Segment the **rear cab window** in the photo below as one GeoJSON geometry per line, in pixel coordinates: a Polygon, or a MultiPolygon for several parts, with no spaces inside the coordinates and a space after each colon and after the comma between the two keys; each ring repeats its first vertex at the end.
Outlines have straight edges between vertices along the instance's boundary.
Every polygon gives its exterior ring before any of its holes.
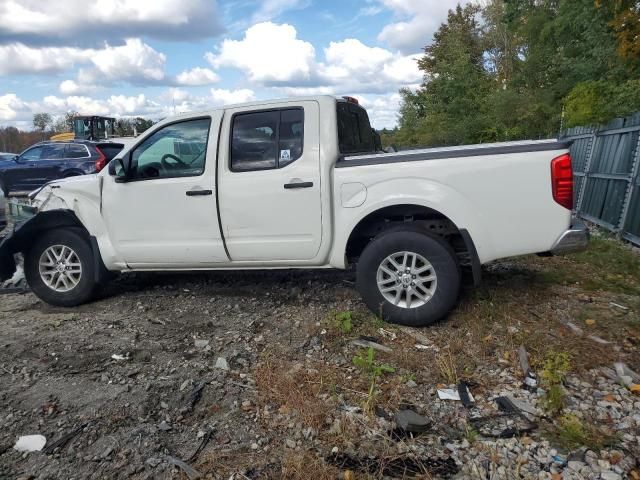
{"type": "Polygon", "coordinates": [[[347,101],[337,101],[338,138],[340,153],[346,155],[369,153],[375,153],[377,149],[374,136],[366,110],[358,105],[347,101]]]}

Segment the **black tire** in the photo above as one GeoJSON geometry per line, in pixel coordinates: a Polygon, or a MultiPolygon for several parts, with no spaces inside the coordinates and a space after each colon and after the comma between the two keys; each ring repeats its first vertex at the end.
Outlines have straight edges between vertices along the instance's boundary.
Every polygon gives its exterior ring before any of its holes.
{"type": "Polygon", "coordinates": [[[431,325],[446,316],[456,304],[461,287],[461,274],[457,258],[451,246],[439,237],[428,233],[416,226],[404,226],[382,233],[367,245],[358,262],[356,286],[366,304],[375,314],[380,316],[386,321],[403,325],[417,327],[431,325]],[[378,269],[384,260],[395,253],[407,251],[420,255],[430,263],[437,277],[435,289],[430,299],[422,305],[412,308],[397,306],[385,298],[378,287],[377,280],[378,269]]]}
{"type": "Polygon", "coordinates": [[[92,250],[88,241],[78,232],[73,229],[57,229],[48,231],[35,241],[25,255],[25,277],[31,289],[40,299],[49,304],[64,307],[71,307],[83,304],[89,301],[93,296],[96,285],[95,278],[95,268],[92,250]],[[65,292],[59,292],[48,286],[43,280],[40,274],[39,262],[42,255],[50,246],[60,245],[69,247],[75,252],[81,265],[82,271],[78,284],[70,290],[65,292]]]}

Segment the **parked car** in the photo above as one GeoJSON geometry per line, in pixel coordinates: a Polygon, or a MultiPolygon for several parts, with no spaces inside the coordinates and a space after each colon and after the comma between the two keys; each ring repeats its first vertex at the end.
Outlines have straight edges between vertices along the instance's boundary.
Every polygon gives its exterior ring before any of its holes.
{"type": "Polygon", "coordinates": [[[2,190],[0,190],[0,238],[3,238],[3,234],[2,232],[5,228],[7,224],[6,217],[6,210],[7,206],[6,202],[6,198],[2,190]]]}
{"type": "Polygon", "coordinates": [[[125,145],[119,143],[82,141],[73,140],[66,142],[60,142],[52,141],[35,144],[18,155],[13,154],[8,158],[0,158],[0,188],[6,195],[19,192],[28,192],[40,187],[50,181],[68,177],[99,172],[125,145]]]}
{"type": "Polygon", "coordinates": [[[166,119],[143,134],[134,145],[124,150],[99,174],[52,182],[34,195],[28,208],[35,213],[0,245],[0,278],[12,274],[13,252],[24,251],[26,277],[34,293],[47,303],[71,307],[88,301],[109,272],[297,268],[343,268],[357,263],[357,287],[370,310],[391,322],[414,326],[430,324],[445,316],[456,304],[461,284],[461,267],[480,282],[481,265],[496,259],[532,253],[563,253],[587,248],[588,234],[584,225],[572,219],[573,181],[568,145],[555,141],[528,141],[383,153],[377,151],[366,111],[353,100],[322,96],[274,101],[256,102],[166,119]]]}

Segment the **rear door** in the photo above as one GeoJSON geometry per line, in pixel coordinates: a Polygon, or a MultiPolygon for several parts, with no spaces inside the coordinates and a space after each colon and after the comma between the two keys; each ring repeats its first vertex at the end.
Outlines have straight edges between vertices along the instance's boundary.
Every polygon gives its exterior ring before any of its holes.
{"type": "Polygon", "coordinates": [[[221,221],[228,251],[232,261],[310,261],[316,257],[321,246],[322,234],[319,133],[319,104],[313,101],[274,104],[259,110],[255,108],[237,108],[226,111],[221,137],[218,180],[221,221]]]}

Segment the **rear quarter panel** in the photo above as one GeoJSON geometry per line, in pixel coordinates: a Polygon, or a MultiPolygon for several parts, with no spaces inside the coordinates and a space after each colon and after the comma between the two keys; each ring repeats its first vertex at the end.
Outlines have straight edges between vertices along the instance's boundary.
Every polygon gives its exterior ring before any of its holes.
{"type": "Polygon", "coordinates": [[[448,217],[460,229],[468,229],[482,264],[500,258],[547,251],[570,224],[571,212],[556,203],[552,198],[550,161],[567,150],[557,150],[468,157],[358,166],[334,169],[334,197],[336,201],[335,224],[336,231],[331,265],[343,267],[345,249],[350,234],[360,220],[376,210],[390,205],[409,204],[421,205],[438,211],[448,217]],[[341,200],[342,184],[362,183],[366,189],[366,199],[360,206],[349,208],[342,207],[341,200]]]}

